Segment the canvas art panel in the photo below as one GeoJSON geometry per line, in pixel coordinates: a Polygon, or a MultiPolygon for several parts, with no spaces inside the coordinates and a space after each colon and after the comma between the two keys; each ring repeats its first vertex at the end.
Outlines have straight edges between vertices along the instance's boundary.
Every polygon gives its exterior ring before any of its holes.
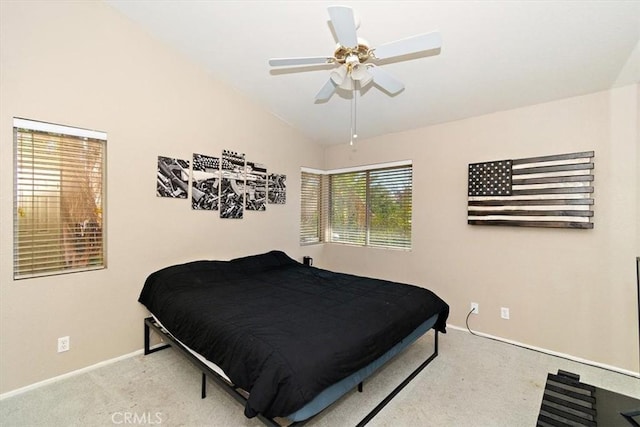
{"type": "Polygon", "coordinates": [[[220,198],[220,218],[235,219],[239,219],[243,218],[244,206],[243,200],[244,196],[244,180],[245,156],[246,155],[228,150],[223,150],[222,158],[221,171],[220,198]]]}
{"type": "Polygon", "coordinates": [[[247,211],[265,211],[267,202],[267,169],[265,165],[259,163],[247,162],[246,164],[245,181],[245,206],[247,211]]]}
{"type": "Polygon", "coordinates": [[[163,197],[185,199],[188,197],[189,167],[189,161],[185,160],[161,156],[158,156],[157,165],[157,182],[156,193],[158,197],[163,197]]]}
{"type": "Polygon", "coordinates": [[[192,209],[197,210],[218,210],[219,206],[220,168],[220,158],[201,154],[194,153],[193,156],[191,189],[192,195],[192,209]]]}
{"type": "Polygon", "coordinates": [[[269,174],[268,187],[268,199],[269,203],[276,204],[286,204],[286,175],[280,174],[269,174]]]}

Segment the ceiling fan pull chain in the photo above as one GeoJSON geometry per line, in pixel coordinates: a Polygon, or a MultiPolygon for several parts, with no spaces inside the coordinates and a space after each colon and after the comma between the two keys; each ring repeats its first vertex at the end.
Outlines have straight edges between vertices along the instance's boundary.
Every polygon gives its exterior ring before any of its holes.
{"type": "Polygon", "coordinates": [[[356,138],[358,137],[357,130],[357,91],[355,87],[357,85],[354,85],[354,134],[354,138],[356,138]]]}
{"type": "Polygon", "coordinates": [[[353,81],[353,88],[351,106],[351,127],[350,144],[352,147],[354,140],[358,137],[357,132],[357,101],[356,99],[357,93],[356,89],[357,81],[353,81]]]}

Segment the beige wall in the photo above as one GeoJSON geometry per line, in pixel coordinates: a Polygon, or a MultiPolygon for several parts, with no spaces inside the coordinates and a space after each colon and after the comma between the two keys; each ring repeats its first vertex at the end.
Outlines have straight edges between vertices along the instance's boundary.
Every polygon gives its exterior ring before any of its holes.
{"type": "Polygon", "coordinates": [[[225,259],[278,248],[297,258],[303,254],[298,244],[299,200],[299,171],[301,164],[320,167],[321,148],[305,140],[301,135],[163,45],[155,41],[109,7],[99,2],[0,2],[1,93],[0,114],[0,394],[142,348],[142,319],[146,312],[136,300],[147,274],[168,264],[196,259],[225,259]],[[12,120],[14,116],[104,131],[108,133],[107,224],[108,265],[107,270],[20,281],[12,280],[12,209],[13,163],[12,120]],[[287,174],[289,190],[287,205],[269,205],[266,213],[247,212],[243,220],[222,220],[212,212],[193,212],[188,201],[163,199],[155,196],[156,158],[160,155],[189,159],[194,152],[216,155],[225,149],[246,153],[248,160],[264,162],[271,170],[287,174]],[[70,352],[56,353],[57,337],[68,335],[72,338],[70,352]]]}
{"type": "Polygon", "coordinates": [[[423,285],[437,291],[451,306],[450,324],[464,327],[471,300],[480,304],[480,314],[470,320],[474,330],[638,373],[638,325],[634,258],[640,254],[638,239],[640,214],[638,204],[640,190],[638,151],[638,87],[634,85],[613,90],[361,141],[353,149],[346,145],[332,146],[325,151],[326,168],[336,168],[406,159],[414,160],[414,182],[413,250],[408,253],[334,245],[325,245],[323,266],[331,269],[366,274],[423,285]],[[571,230],[505,227],[471,226],[466,223],[467,164],[474,162],[555,154],[595,150],[595,228],[591,230],[571,230]],[[510,307],[511,320],[500,319],[500,307],[510,307]]]}

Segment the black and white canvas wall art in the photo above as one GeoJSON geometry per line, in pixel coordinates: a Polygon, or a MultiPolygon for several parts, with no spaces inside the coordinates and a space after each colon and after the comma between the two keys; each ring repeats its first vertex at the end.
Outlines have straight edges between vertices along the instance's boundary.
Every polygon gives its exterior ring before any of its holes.
{"type": "Polygon", "coordinates": [[[158,197],[164,197],[184,199],[188,198],[189,166],[189,161],[185,160],[161,156],[158,156],[157,165],[157,188],[156,193],[158,197]]]}
{"type": "Polygon", "coordinates": [[[286,175],[280,174],[269,174],[268,185],[268,199],[269,203],[274,204],[286,204],[286,175]]]}
{"type": "Polygon", "coordinates": [[[197,210],[218,210],[219,204],[220,168],[220,158],[201,154],[193,153],[191,193],[192,195],[192,209],[197,210]]]}
{"type": "Polygon", "coordinates": [[[245,187],[245,206],[247,211],[265,211],[267,202],[267,169],[265,165],[259,163],[247,162],[246,164],[245,187]]]}
{"type": "Polygon", "coordinates": [[[594,151],[554,155],[468,164],[468,224],[475,225],[519,226],[536,227],[590,229],[594,228],[593,213],[594,151]]]}
{"type": "Polygon", "coordinates": [[[223,150],[221,167],[220,214],[221,218],[239,219],[243,218],[244,205],[243,207],[244,184],[245,155],[227,150],[223,150]]]}

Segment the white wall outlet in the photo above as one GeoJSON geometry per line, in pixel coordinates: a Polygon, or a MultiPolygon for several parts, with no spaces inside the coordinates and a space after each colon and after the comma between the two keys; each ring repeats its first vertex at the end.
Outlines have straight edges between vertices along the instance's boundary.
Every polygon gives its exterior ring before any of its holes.
{"type": "Polygon", "coordinates": [[[507,321],[510,317],[510,315],[509,308],[503,307],[501,307],[501,318],[503,319],[507,319],[507,321]]]}
{"type": "Polygon", "coordinates": [[[471,302],[470,305],[470,309],[473,314],[479,314],[479,304],[474,302],[471,302]]]}
{"type": "Polygon", "coordinates": [[[58,352],[64,352],[70,350],[70,337],[68,336],[64,336],[66,337],[62,337],[58,338],[58,352]]]}

